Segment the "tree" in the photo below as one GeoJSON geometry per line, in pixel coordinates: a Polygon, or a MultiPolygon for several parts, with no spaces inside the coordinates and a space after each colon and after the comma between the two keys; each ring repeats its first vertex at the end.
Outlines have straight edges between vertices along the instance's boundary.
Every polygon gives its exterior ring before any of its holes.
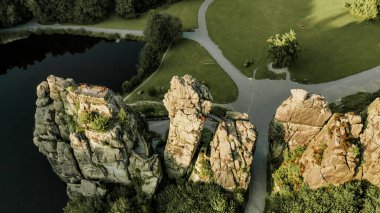
{"type": "Polygon", "coordinates": [[[0,27],[10,27],[21,23],[31,18],[31,14],[27,7],[26,2],[22,0],[4,0],[0,1],[0,27]]]}
{"type": "Polygon", "coordinates": [[[380,6],[380,0],[353,0],[355,1],[346,2],[345,6],[350,12],[353,15],[364,20],[373,20],[379,18],[380,6]]]}
{"type": "Polygon", "coordinates": [[[137,15],[135,7],[136,3],[136,0],[116,0],[115,3],[115,10],[117,14],[118,15],[124,18],[135,18],[137,15]]]}
{"type": "Polygon", "coordinates": [[[156,12],[152,12],[149,17],[147,22],[147,26],[144,31],[146,43],[150,44],[154,48],[160,51],[164,51],[172,42],[178,41],[181,37],[182,29],[182,25],[181,20],[168,14],[160,14],[156,12]]]}
{"type": "Polygon", "coordinates": [[[278,34],[277,34],[273,37],[272,35],[267,41],[269,44],[270,49],[269,50],[269,56],[268,56],[271,60],[273,64],[272,66],[275,68],[281,68],[288,67],[293,62],[297,59],[298,53],[300,50],[300,46],[296,38],[296,33],[291,29],[289,33],[286,33],[282,35],[278,34]]]}
{"type": "Polygon", "coordinates": [[[147,43],[142,49],[140,53],[139,52],[138,66],[138,70],[137,70],[139,79],[140,78],[142,78],[148,74],[156,70],[158,67],[160,63],[161,53],[149,43],[147,43]]]}
{"type": "Polygon", "coordinates": [[[109,0],[77,0],[75,9],[74,14],[76,24],[77,23],[91,23],[102,20],[103,19],[108,15],[109,10],[112,5],[111,5],[109,0]]]}

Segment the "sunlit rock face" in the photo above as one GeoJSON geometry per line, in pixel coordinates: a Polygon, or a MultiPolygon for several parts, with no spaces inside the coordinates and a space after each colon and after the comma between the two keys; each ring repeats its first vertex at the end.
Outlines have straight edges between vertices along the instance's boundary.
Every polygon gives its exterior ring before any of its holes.
{"type": "Polygon", "coordinates": [[[281,105],[277,110],[275,116],[276,121],[283,124],[284,133],[285,135],[284,140],[288,145],[290,149],[294,149],[300,145],[307,145],[310,139],[314,137],[320,130],[325,123],[331,116],[332,114],[327,102],[323,96],[315,94],[309,94],[307,91],[299,89],[291,89],[291,96],[281,104],[281,105]]]}
{"type": "Polygon", "coordinates": [[[164,153],[166,171],[170,178],[178,178],[183,176],[187,171],[193,159],[195,151],[199,144],[201,133],[204,123],[203,116],[207,116],[212,107],[212,97],[207,87],[201,84],[189,75],[185,75],[184,77],[173,77],[170,84],[171,86],[169,90],[165,95],[163,102],[169,113],[170,123],[169,133],[164,153]]]}
{"type": "Polygon", "coordinates": [[[301,90],[292,90],[292,96],[289,98],[278,108],[270,129],[271,153],[271,157],[276,160],[280,159],[284,149],[293,150],[297,148],[304,147],[304,151],[299,159],[296,159],[296,163],[300,166],[300,172],[304,183],[314,189],[328,185],[340,185],[349,181],[355,180],[367,180],[373,184],[380,186],[380,98],[378,98],[369,105],[367,111],[367,119],[365,128],[361,117],[351,112],[340,114],[336,113],[332,115],[327,103],[322,96],[309,94],[305,91],[301,90]],[[301,125],[305,130],[300,130],[298,126],[292,124],[301,125]]]}
{"type": "Polygon", "coordinates": [[[348,113],[343,115],[334,114],[315,138],[310,142],[300,160],[304,182],[308,184],[311,188],[317,188],[328,184],[339,185],[344,183],[353,179],[357,171],[357,167],[360,163],[360,158],[359,148],[356,142],[363,127],[360,116],[356,116],[352,114],[348,113]]]}
{"type": "Polygon", "coordinates": [[[34,139],[35,145],[39,147],[40,152],[46,156],[57,174],[64,182],[68,183],[68,195],[72,197],[83,196],[100,196],[105,194],[106,190],[102,184],[112,182],[126,185],[132,184],[134,179],[142,181],[142,190],[149,196],[153,195],[162,176],[160,161],[156,155],[151,155],[144,139],[141,135],[145,128],[140,125],[142,119],[126,107],[121,98],[105,87],[82,84],[78,85],[71,79],[65,79],[49,76],[47,80],[38,85],[37,92],[34,139]]]}
{"type": "Polygon", "coordinates": [[[228,190],[240,189],[247,190],[251,176],[251,167],[256,139],[257,138],[254,126],[249,121],[247,114],[235,113],[230,113],[225,117],[225,121],[220,122],[216,131],[214,138],[211,143],[211,152],[210,161],[213,174],[213,180],[219,185],[228,190]]]}
{"type": "Polygon", "coordinates": [[[368,113],[367,120],[367,127],[363,133],[360,138],[363,145],[364,146],[363,161],[364,162],[358,174],[358,178],[362,178],[367,180],[373,184],[380,186],[380,126],[380,98],[377,98],[374,102],[369,105],[367,112],[368,113]]]}

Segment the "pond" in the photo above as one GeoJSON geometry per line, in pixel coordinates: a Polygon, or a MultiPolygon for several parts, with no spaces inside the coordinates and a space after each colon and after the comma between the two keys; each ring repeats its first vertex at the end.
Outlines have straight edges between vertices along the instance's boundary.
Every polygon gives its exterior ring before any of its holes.
{"type": "Polygon", "coordinates": [[[37,85],[51,75],[67,78],[72,78],[78,83],[82,82],[107,86],[116,92],[121,92],[121,86],[122,82],[131,78],[136,72],[136,66],[139,52],[143,45],[139,42],[127,41],[116,42],[81,36],[61,35],[46,35],[42,36],[32,36],[28,38],[0,46],[0,141],[1,145],[0,154],[0,212],[61,212],[67,201],[65,186],[55,174],[47,160],[38,150],[33,143],[33,136],[35,105],[36,98],[35,91],[37,85]]]}

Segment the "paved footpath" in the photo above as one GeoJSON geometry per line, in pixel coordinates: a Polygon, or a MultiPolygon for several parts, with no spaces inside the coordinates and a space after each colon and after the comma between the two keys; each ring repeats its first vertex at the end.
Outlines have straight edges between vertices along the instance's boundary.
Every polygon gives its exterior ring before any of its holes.
{"type": "MultiPolygon", "coordinates": [[[[184,32],[183,37],[196,41],[206,49],[209,53],[221,67],[232,79],[238,87],[239,93],[237,100],[229,105],[234,110],[248,113],[251,120],[255,125],[259,134],[252,167],[252,171],[253,177],[250,184],[249,193],[249,199],[246,207],[245,212],[250,213],[263,212],[265,207],[266,187],[267,176],[266,171],[267,167],[268,143],[268,133],[269,123],[273,117],[276,109],[290,94],[290,89],[297,88],[305,89],[311,92],[322,94],[331,102],[343,97],[360,91],[365,92],[373,92],[380,89],[380,66],[374,68],[351,76],[334,81],[326,83],[310,85],[305,85],[290,81],[288,76],[287,80],[254,80],[249,79],[238,70],[229,60],[225,58],[222,52],[219,48],[210,38],[208,34],[206,18],[206,13],[209,6],[215,0],[205,0],[199,9],[198,18],[199,28],[194,32],[184,32]]],[[[123,37],[128,34],[139,36],[143,36],[143,31],[139,30],[115,29],[110,29],[82,26],[60,25],[41,25],[33,21],[29,23],[12,28],[0,30],[0,32],[5,32],[22,30],[49,29],[82,29],[93,32],[119,33],[123,37]]]]}

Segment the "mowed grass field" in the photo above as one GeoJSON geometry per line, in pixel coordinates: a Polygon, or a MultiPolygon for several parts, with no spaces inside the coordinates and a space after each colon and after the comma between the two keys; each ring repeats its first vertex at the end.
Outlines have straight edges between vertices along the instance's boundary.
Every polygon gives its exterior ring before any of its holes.
{"type": "Polygon", "coordinates": [[[205,49],[195,42],[185,39],[184,39],[170,48],[161,66],[151,78],[145,82],[145,84],[136,91],[128,98],[127,102],[132,103],[136,101],[161,101],[164,95],[170,87],[170,81],[173,76],[184,76],[185,74],[189,74],[196,78],[199,81],[204,83],[209,88],[215,103],[229,103],[235,101],[238,95],[238,91],[237,87],[230,77],[225,73],[206,51],[205,49]],[[149,96],[148,92],[150,88],[156,88],[160,94],[155,97],[149,96]],[[137,93],[142,90],[142,95],[137,93]]]}
{"type": "Polygon", "coordinates": [[[274,34],[287,32],[292,28],[297,34],[302,50],[296,63],[289,68],[292,80],[299,81],[306,79],[311,83],[318,83],[331,81],[370,69],[380,64],[380,21],[372,22],[362,22],[351,15],[344,7],[345,1],[341,0],[240,0],[233,1],[226,0],[215,0],[209,8],[207,14],[207,23],[210,36],[221,49],[226,57],[247,76],[251,77],[253,70],[257,68],[256,78],[260,79],[274,76],[267,69],[268,60],[267,55],[268,46],[266,42],[267,38],[274,34]],[[253,58],[255,62],[254,66],[247,68],[243,67],[244,60],[253,58]]]}
{"type": "MultiPolygon", "coordinates": [[[[200,6],[203,2],[203,0],[182,0],[182,1],[172,4],[163,5],[155,10],[163,13],[167,13],[177,17],[181,19],[182,21],[184,31],[195,29],[198,27],[198,22],[197,18],[198,12],[200,6]]],[[[98,23],[89,26],[108,28],[119,29],[124,29],[143,30],[145,27],[148,15],[148,12],[143,14],[139,18],[135,19],[124,19],[115,15],[112,15],[107,19],[98,23]]]]}

